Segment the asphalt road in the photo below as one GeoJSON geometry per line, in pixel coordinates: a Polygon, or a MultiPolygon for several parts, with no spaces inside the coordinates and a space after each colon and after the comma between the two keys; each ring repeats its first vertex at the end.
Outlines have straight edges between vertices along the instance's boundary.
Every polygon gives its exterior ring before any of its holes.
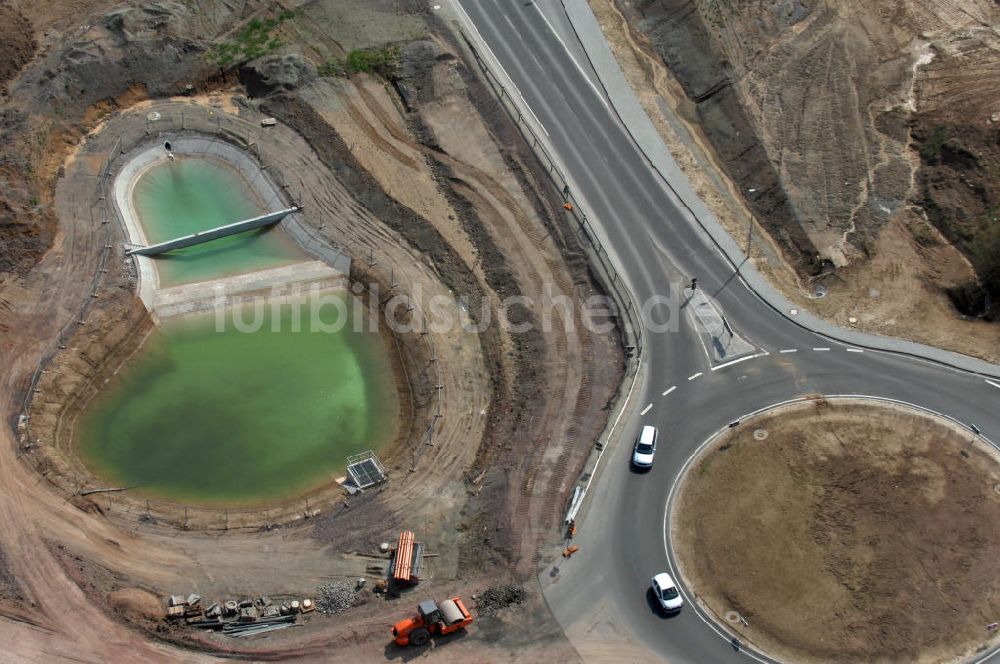
{"type": "Polygon", "coordinates": [[[670,313],[676,323],[672,332],[648,333],[643,367],[616,445],[608,450],[580,517],[579,553],[560,569],[556,583],[541,575],[548,603],[568,634],[598,606],[615,619],[615,629],[626,631],[667,662],[745,662],[758,655],[736,648],[689,604],[677,617],[665,619],[652,610],[645,597],[651,575],[672,567],[664,532],[664,510],[672,483],[696,447],[725,425],[759,408],[809,393],[870,395],[901,400],[977,425],[988,438],[1000,440],[1000,390],[979,376],[910,357],[850,347],[802,328],[753,294],[700,226],[690,221],[617,118],[558,1],[528,2],[521,0],[457,0],[482,39],[514,83],[526,106],[544,129],[549,144],[639,303],[683,286],[695,275],[702,290],[713,297],[735,331],[766,354],[714,370],[687,312],[661,307],[651,310],[654,321],[663,322],[670,313]],[[628,464],[631,440],[642,424],[658,425],[662,436],[654,469],[646,475],[633,475],[628,464]]]}

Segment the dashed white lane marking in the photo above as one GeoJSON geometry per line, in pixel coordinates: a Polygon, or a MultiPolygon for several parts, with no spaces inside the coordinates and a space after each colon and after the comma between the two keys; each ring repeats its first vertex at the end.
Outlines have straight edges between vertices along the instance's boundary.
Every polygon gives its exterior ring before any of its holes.
{"type": "Polygon", "coordinates": [[[792,348],[790,349],[783,349],[779,351],[779,353],[784,354],[793,353],[797,352],[798,349],[792,348]]]}
{"type": "Polygon", "coordinates": [[[645,415],[652,409],[653,405],[654,404],[650,403],[641,411],[640,415],[645,415]]]}
{"type": "MultiPolygon", "coordinates": [[[[666,396],[668,395],[676,389],[676,386],[673,386],[662,392],[662,396],[666,396]]],[[[996,386],[1000,388],[1000,385],[996,386]]]]}
{"type": "Polygon", "coordinates": [[[1000,383],[998,383],[992,380],[986,378],[985,382],[990,385],[999,389],[1000,389],[1000,383]]]}
{"type": "Polygon", "coordinates": [[[855,348],[851,348],[849,347],[845,349],[847,352],[858,353],[863,353],[864,351],[863,349],[855,348]]]}
{"type": "Polygon", "coordinates": [[[820,352],[830,351],[830,347],[815,347],[814,346],[813,351],[820,352]]]}
{"type": "Polygon", "coordinates": [[[687,378],[688,381],[694,380],[702,375],[702,372],[699,372],[692,375],[687,378]]]}
{"type": "Polygon", "coordinates": [[[722,364],[711,368],[712,373],[713,372],[723,368],[749,360],[769,355],[766,351],[764,352],[758,353],[751,355],[745,356],[722,364]]]}

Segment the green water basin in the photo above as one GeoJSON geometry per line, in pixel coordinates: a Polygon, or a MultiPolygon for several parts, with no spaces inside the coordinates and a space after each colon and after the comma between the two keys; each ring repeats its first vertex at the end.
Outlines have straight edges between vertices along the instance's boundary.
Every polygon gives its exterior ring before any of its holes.
{"type": "MultiPolygon", "coordinates": [[[[379,449],[396,436],[399,409],[387,342],[377,331],[355,331],[351,315],[340,332],[314,331],[313,310],[285,305],[275,312],[269,305],[259,314],[260,329],[249,333],[238,330],[230,316],[216,313],[167,320],[87,408],[77,425],[77,445],[81,458],[93,472],[112,485],[133,486],[142,494],[199,504],[252,503],[294,496],[342,475],[346,456],[369,449],[379,449]]],[[[329,305],[319,311],[321,321],[332,325],[343,313],[329,305]]],[[[246,330],[255,319],[247,307],[240,313],[246,330]]]]}
{"type": "MultiPolygon", "coordinates": [[[[137,180],[132,191],[132,204],[147,240],[153,244],[260,215],[274,210],[265,210],[240,174],[225,162],[202,158],[179,157],[152,165],[137,180]]],[[[203,244],[161,254],[154,259],[160,285],[169,286],[206,280],[299,262],[309,258],[287,235],[274,228],[262,228],[210,241],[203,244]]]]}

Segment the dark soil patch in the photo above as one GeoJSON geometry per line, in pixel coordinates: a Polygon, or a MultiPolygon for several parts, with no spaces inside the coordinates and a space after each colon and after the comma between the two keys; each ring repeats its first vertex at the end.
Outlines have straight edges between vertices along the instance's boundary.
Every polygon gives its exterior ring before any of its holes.
{"type": "Polygon", "coordinates": [[[11,600],[22,600],[24,597],[21,587],[9,566],[7,558],[3,550],[0,548],[0,598],[11,600]]]}
{"type": "Polygon", "coordinates": [[[914,119],[912,137],[921,159],[917,177],[918,204],[922,206],[929,220],[971,260],[977,272],[978,280],[953,288],[949,294],[954,305],[962,314],[993,320],[1000,319],[1000,182],[996,179],[1000,169],[1000,129],[994,124],[965,124],[938,117],[918,115],[914,119]]]}
{"type": "Polygon", "coordinates": [[[4,90],[6,85],[34,55],[37,46],[32,25],[16,8],[0,4],[0,90],[4,90]]]}

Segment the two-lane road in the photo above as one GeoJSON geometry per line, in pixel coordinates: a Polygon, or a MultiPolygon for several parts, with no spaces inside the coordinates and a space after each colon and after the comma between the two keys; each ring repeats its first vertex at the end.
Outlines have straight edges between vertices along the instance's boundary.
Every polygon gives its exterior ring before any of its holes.
{"type": "Polygon", "coordinates": [[[456,14],[474,24],[473,39],[482,39],[513,83],[567,177],[618,268],[640,304],[682,286],[692,275],[715,299],[736,331],[768,354],[712,371],[698,335],[685,315],[677,315],[673,332],[647,332],[642,372],[617,446],[612,446],[587,497],[579,536],[580,552],[560,570],[557,582],[541,575],[549,605],[569,634],[599,606],[618,632],[628,632],[666,661],[691,663],[745,661],[749,653],[734,648],[690,606],[673,619],[662,619],[645,601],[649,578],[669,565],[664,535],[664,510],[671,484],[696,447],[727,423],[761,407],[810,393],[872,395],[913,403],[979,426],[987,437],[1000,440],[1000,390],[977,375],[892,353],[852,348],[803,328],[759,299],[734,272],[733,264],[711,243],[704,230],[685,215],[665,183],[655,173],[616,114],[557,0],[457,0],[456,14]],[[631,436],[645,423],[656,424],[664,435],[653,471],[644,475],[634,475],[627,465],[631,436]]]}

